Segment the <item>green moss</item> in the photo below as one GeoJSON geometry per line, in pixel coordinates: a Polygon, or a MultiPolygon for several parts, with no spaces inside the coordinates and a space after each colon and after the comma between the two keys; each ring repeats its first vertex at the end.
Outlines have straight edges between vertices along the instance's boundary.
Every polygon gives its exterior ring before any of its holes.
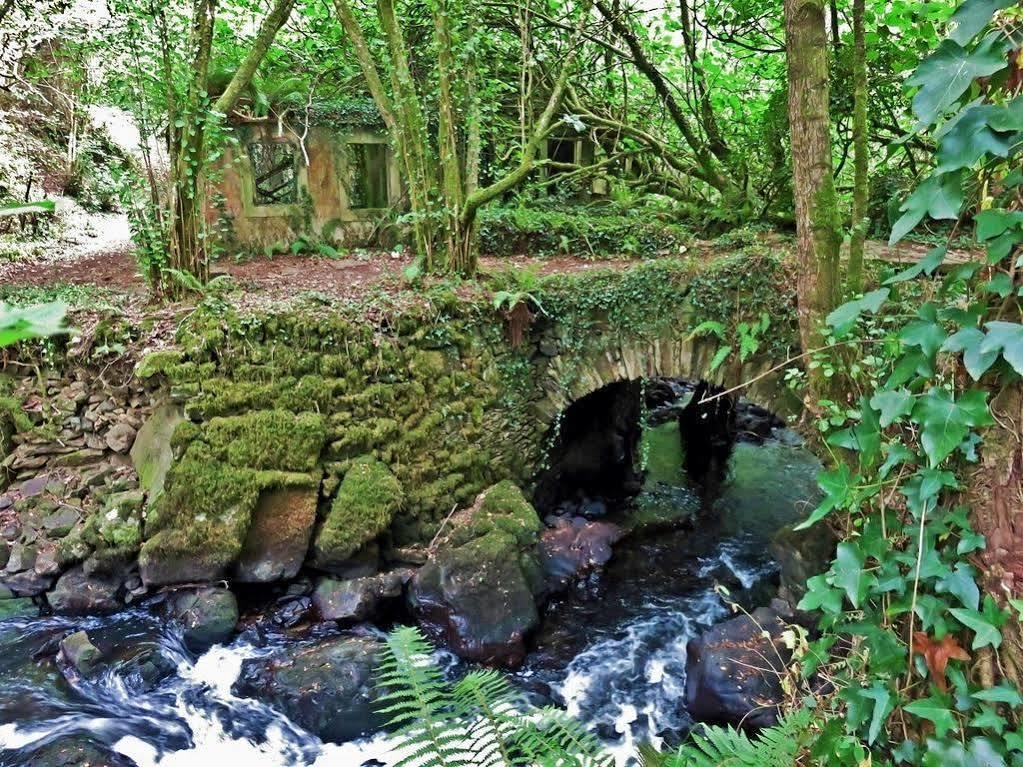
{"type": "Polygon", "coordinates": [[[164,374],[170,369],[181,364],[184,355],[178,350],[164,350],[150,353],[140,361],[135,372],[140,379],[148,379],[157,375],[164,374]]]}
{"type": "Polygon", "coordinates": [[[345,474],[329,512],[314,542],[314,554],[317,565],[326,567],[346,561],[361,547],[387,530],[403,502],[402,487],[386,465],[369,456],[363,456],[351,462],[345,474]]]}
{"type": "Polygon", "coordinates": [[[227,461],[232,467],[265,470],[308,472],[316,467],[327,437],[324,418],[317,413],[293,413],[281,410],[253,411],[241,416],[219,417],[211,419],[203,431],[203,435],[217,461],[227,461]]]}
{"type": "Polygon", "coordinates": [[[154,505],[146,510],[144,532],[147,539],[142,548],[139,562],[190,563],[190,567],[223,569],[236,560],[241,551],[260,493],[267,489],[315,488],[320,477],[315,474],[241,468],[225,463],[215,449],[205,442],[197,441],[190,445],[182,458],[171,468],[164,491],[154,505]]]}
{"type": "MultiPolygon", "coordinates": [[[[515,483],[505,479],[488,489],[466,524],[457,526],[448,537],[451,544],[457,546],[473,540],[509,536],[518,546],[530,546],[535,543],[543,526],[535,510],[515,483]]],[[[501,545],[499,540],[492,540],[491,545],[501,545]]]]}

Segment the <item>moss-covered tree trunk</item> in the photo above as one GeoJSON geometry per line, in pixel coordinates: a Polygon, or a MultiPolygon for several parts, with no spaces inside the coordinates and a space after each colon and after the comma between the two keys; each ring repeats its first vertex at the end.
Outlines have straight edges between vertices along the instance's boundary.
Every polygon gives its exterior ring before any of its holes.
{"type": "Polygon", "coordinates": [[[545,110],[532,124],[520,149],[519,162],[507,174],[485,188],[479,188],[482,119],[477,86],[478,62],[466,39],[474,26],[468,16],[474,5],[463,0],[436,0],[431,7],[438,81],[435,103],[431,93],[420,93],[409,66],[404,37],[392,0],[376,0],[376,15],[387,53],[380,59],[367,42],[368,29],[363,29],[350,0],[333,0],[339,19],[352,44],[371,95],[386,124],[401,160],[409,195],[414,248],[425,272],[473,275],[477,269],[478,253],[476,217],[480,208],[524,181],[535,165],[540,146],[554,124],[577,54],[578,42],[590,8],[588,0],[581,3],[576,33],[555,71],[556,76],[545,110]],[[437,118],[436,141],[427,130],[426,104],[436,104],[437,118]],[[390,92],[385,88],[381,72],[390,73],[390,92]]]}
{"type": "MultiPolygon", "coordinates": [[[[836,305],[839,294],[839,269],[840,227],[833,173],[830,133],[827,37],[823,0],[785,0],[785,22],[789,88],[789,109],[793,171],[793,190],[797,231],[796,246],[799,268],[797,279],[799,325],[802,345],[806,351],[822,345],[821,325],[825,316],[836,305]]],[[[824,376],[810,371],[810,396],[817,399],[826,389],[824,376]]]]}
{"type": "Polygon", "coordinates": [[[851,230],[847,280],[851,291],[860,292],[863,288],[863,269],[864,247],[869,222],[867,209],[869,193],[868,159],[868,78],[866,56],[865,15],[865,0],[853,0],[853,21],[854,41],[853,66],[854,104],[853,108],[854,180],[851,230]]]}
{"type": "MultiPolygon", "coordinates": [[[[200,283],[207,282],[209,273],[205,219],[205,175],[208,162],[207,122],[229,112],[250,83],[279,30],[290,14],[296,0],[276,0],[261,25],[249,51],[220,97],[210,105],[207,101],[208,78],[216,13],[216,0],[194,0],[192,46],[194,58],[190,65],[191,75],[183,105],[179,108],[173,90],[171,64],[165,59],[165,75],[168,79],[168,109],[172,135],[168,264],[172,270],[191,275],[200,283]]],[[[169,286],[172,293],[181,291],[184,286],[175,283],[169,286]]],[[[169,56],[169,43],[164,43],[164,57],[169,56]]]]}

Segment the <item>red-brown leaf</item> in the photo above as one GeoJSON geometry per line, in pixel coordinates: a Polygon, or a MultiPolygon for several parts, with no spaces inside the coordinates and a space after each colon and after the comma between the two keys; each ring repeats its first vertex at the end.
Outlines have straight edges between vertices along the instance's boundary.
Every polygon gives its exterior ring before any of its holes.
{"type": "Polygon", "coordinates": [[[939,641],[933,639],[923,632],[915,632],[913,640],[913,653],[923,655],[928,670],[937,687],[943,692],[947,691],[948,685],[946,674],[947,663],[951,659],[966,661],[970,660],[970,654],[959,645],[956,639],[951,635],[947,635],[939,641]]]}

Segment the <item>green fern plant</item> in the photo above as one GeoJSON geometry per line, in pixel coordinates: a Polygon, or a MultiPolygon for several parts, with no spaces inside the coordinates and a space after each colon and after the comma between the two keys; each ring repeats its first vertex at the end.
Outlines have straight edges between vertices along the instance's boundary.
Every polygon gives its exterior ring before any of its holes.
{"type": "Polygon", "coordinates": [[[377,667],[378,705],[394,733],[402,758],[395,767],[600,767],[607,767],[612,763],[597,739],[564,712],[553,708],[533,709],[499,672],[491,670],[473,671],[454,684],[448,683],[432,658],[433,648],[416,627],[401,627],[390,633],[377,667]]]}
{"type": "Polygon", "coordinates": [[[647,765],[657,764],[666,767],[792,767],[798,764],[800,756],[810,744],[812,712],[807,709],[801,709],[782,718],[777,725],[760,731],[756,736],[751,737],[743,731],[728,727],[708,727],[691,735],[691,740],[680,747],[677,752],[662,760],[646,758],[643,763],[647,765]]]}

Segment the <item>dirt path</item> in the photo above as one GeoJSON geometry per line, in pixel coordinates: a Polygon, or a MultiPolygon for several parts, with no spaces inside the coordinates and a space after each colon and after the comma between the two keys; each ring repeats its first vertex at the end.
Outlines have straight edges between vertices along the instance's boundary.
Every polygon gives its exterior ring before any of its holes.
{"type": "MultiPolygon", "coordinates": [[[[44,256],[32,260],[0,264],[0,285],[41,287],[62,284],[97,286],[143,299],[150,293],[133,256],[127,218],[117,214],[90,214],[86,221],[73,221],[62,241],[48,248],[44,256]]],[[[409,257],[386,252],[371,252],[365,256],[332,259],[318,256],[290,255],[254,259],[239,263],[224,258],[213,266],[213,274],[227,274],[247,293],[274,300],[281,300],[306,292],[316,292],[334,299],[356,299],[365,295],[370,287],[401,289],[404,270],[412,262],[409,257]]],[[[609,268],[621,269],[637,262],[629,259],[592,260],[566,256],[541,259],[518,256],[498,258],[485,257],[480,260],[484,271],[499,271],[511,267],[536,269],[540,274],[576,273],[609,268]]],[[[892,249],[879,240],[866,243],[866,258],[898,263],[911,263],[921,259],[931,246],[917,243],[900,243],[892,249]]],[[[946,259],[945,266],[961,263],[970,257],[968,251],[951,251],[946,259]]],[[[698,243],[693,253],[711,258],[721,255],[711,242],[704,248],[698,243]]]]}

